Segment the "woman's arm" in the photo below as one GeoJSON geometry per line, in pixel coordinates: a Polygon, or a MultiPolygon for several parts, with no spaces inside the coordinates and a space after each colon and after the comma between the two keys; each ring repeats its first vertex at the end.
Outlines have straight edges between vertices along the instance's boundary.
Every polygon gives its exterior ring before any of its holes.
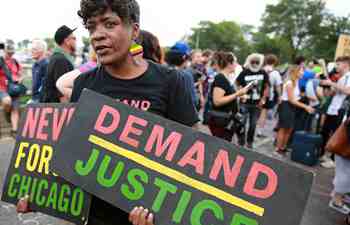
{"type": "Polygon", "coordinates": [[[213,92],[213,104],[217,107],[223,106],[230,103],[239,97],[246,94],[248,92],[248,88],[246,87],[242,88],[233,94],[226,96],[225,97],[225,92],[222,88],[216,87],[214,87],[213,92]]]}
{"type": "Polygon", "coordinates": [[[72,71],[65,74],[58,79],[56,83],[56,86],[61,93],[63,94],[65,98],[70,99],[72,92],[74,81],[81,73],[80,70],[76,69],[72,71]]]}
{"type": "Polygon", "coordinates": [[[297,107],[301,108],[310,113],[313,113],[314,111],[315,110],[311,107],[295,99],[294,93],[294,89],[292,84],[290,83],[291,84],[287,84],[286,87],[288,95],[288,100],[289,102],[297,107]]]}

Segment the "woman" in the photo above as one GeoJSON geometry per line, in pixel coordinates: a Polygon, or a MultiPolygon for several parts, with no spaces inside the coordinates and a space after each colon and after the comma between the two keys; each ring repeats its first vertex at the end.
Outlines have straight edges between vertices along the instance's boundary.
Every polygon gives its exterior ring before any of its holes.
{"type": "Polygon", "coordinates": [[[282,103],[280,104],[279,111],[279,118],[278,125],[279,129],[277,135],[277,142],[275,154],[278,156],[280,156],[286,153],[286,147],[295,124],[296,120],[296,109],[299,108],[303,109],[309,113],[313,113],[315,110],[311,107],[299,101],[300,99],[300,91],[298,83],[300,78],[303,74],[304,69],[300,66],[292,65],[289,71],[289,76],[286,81],[283,87],[283,91],[281,99],[282,103]]]}
{"type": "MultiPolygon", "coordinates": [[[[216,62],[219,70],[212,85],[211,91],[212,99],[212,111],[215,111],[227,113],[237,113],[237,99],[241,96],[245,95],[249,89],[245,87],[240,90],[236,92],[233,85],[229,80],[229,76],[235,71],[235,58],[233,54],[228,52],[219,52],[215,54],[216,58],[216,62]]],[[[211,133],[215,136],[226,140],[230,142],[232,141],[234,130],[227,127],[224,127],[216,123],[213,114],[209,112],[209,126],[211,133]]]]}

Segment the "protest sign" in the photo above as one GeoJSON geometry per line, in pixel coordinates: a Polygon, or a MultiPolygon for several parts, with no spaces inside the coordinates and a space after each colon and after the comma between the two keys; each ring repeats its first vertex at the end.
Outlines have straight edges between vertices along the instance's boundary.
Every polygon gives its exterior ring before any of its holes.
{"type": "Polygon", "coordinates": [[[346,35],[344,34],[340,35],[336,52],[336,58],[343,56],[350,56],[350,35],[346,35]]]}
{"type": "Polygon", "coordinates": [[[10,203],[17,204],[19,198],[29,195],[30,209],[73,222],[77,224],[85,224],[88,218],[91,196],[80,188],[73,185],[52,173],[50,163],[52,156],[63,149],[56,148],[56,144],[65,128],[70,121],[75,110],[74,104],[37,104],[37,105],[28,105],[22,115],[15,146],[5,181],[1,200],[10,203]]]}
{"type": "Polygon", "coordinates": [[[299,225],[310,191],[313,179],[313,174],[296,167],[251,151],[241,149],[228,142],[205,134],[150,113],[137,110],[108,97],[100,95],[85,89],[69,126],[65,131],[58,145],[60,149],[65,149],[54,156],[52,163],[53,170],[61,175],[66,179],[107,202],[129,213],[133,207],[142,205],[155,213],[155,225],[187,224],[196,225],[224,224],[229,225],[299,225]]]}

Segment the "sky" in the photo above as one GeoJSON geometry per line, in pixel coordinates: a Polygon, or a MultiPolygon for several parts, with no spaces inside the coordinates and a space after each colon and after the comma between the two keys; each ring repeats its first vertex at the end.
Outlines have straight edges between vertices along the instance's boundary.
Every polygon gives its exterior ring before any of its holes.
{"type": "MultiPolygon", "coordinates": [[[[267,4],[275,4],[278,0],[214,0],[209,1],[201,0],[138,0],[141,8],[141,28],[152,32],[158,37],[162,46],[167,46],[171,45],[182,38],[183,36],[191,33],[191,27],[197,26],[199,21],[206,20],[217,22],[224,20],[233,20],[241,24],[250,24],[256,26],[260,26],[260,20],[267,4]]],[[[79,7],[80,0],[1,0],[1,5],[0,22],[1,26],[0,33],[0,40],[11,39],[18,41],[26,39],[53,37],[55,30],[60,26],[64,24],[72,28],[77,27],[76,35],[80,40],[82,36],[88,36],[88,34],[82,25],[81,21],[77,14],[79,7]]],[[[349,0],[326,0],[328,9],[337,16],[346,16],[350,14],[350,7],[349,0]]]]}

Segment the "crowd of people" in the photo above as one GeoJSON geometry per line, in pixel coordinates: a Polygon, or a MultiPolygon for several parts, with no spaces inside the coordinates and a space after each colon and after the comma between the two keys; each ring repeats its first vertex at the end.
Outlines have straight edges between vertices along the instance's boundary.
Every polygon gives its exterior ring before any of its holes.
{"type": "MultiPolygon", "coordinates": [[[[350,57],[341,57],[327,67],[324,60],[310,59],[308,64],[306,58],[298,57],[289,65],[287,70],[279,70],[279,58],[272,54],[265,55],[254,53],[248,56],[244,64],[240,65],[234,52],[192,49],[184,42],[177,42],[166,52],[161,48],[157,37],[148,31],[140,30],[140,8],[135,0],[126,2],[117,0],[105,1],[81,0],[81,8],[78,13],[90,34],[91,46],[88,60],[81,65],[75,65],[76,38],[74,34],[75,30],[65,26],[59,27],[54,36],[57,46],[49,57],[45,41],[38,39],[32,40],[33,75],[31,103],[52,103],[77,102],[84,87],[143,110],[148,111],[198,130],[199,122],[208,127],[212,135],[251,150],[260,151],[255,145],[257,138],[264,138],[275,131],[275,156],[283,159],[290,148],[294,132],[302,130],[321,134],[323,138],[322,154],[320,155],[321,165],[327,168],[336,168],[333,197],[330,206],[346,214],[350,214],[350,160],[326,153],[325,148],[328,140],[348,115],[348,97],[350,93],[350,57]],[[266,129],[266,120],[271,117],[276,118],[274,129],[266,129]],[[119,4],[128,4],[125,8],[119,4]],[[137,102],[143,104],[131,104],[137,102]]],[[[23,78],[21,66],[13,57],[14,45],[2,46],[4,53],[0,58],[0,100],[7,119],[12,125],[12,133],[16,134],[19,118],[19,95],[11,95],[8,90],[11,82],[20,84],[23,78]],[[13,77],[10,81],[6,70],[13,77]]],[[[129,220],[134,224],[152,224],[153,215],[141,207],[135,208],[129,216],[98,198],[94,198],[88,224],[129,224],[129,220]]]]}

